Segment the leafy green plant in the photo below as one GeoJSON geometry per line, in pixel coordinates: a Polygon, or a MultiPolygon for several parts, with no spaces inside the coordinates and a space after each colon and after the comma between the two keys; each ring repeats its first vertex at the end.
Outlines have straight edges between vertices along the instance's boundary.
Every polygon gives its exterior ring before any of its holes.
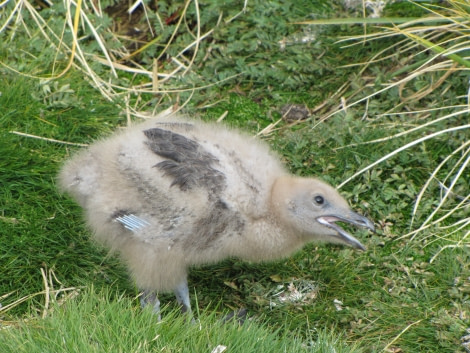
{"type": "MultiPolygon", "coordinates": [[[[343,39],[342,43],[354,43],[349,45],[366,45],[374,41],[384,40],[391,37],[404,37],[394,45],[376,54],[367,62],[353,65],[360,66],[360,73],[364,73],[368,68],[396,57],[396,51],[407,62],[397,70],[391,70],[380,78],[380,87],[365,94],[359,91],[339,110],[331,111],[324,119],[365,103],[366,115],[375,100],[380,100],[385,95],[396,95],[400,102],[376,116],[377,124],[383,124],[384,117],[395,121],[395,126],[406,120],[416,125],[409,129],[403,128],[390,136],[365,142],[379,145],[390,139],[402,139],[406,136],[415,136],[421,132],[425,135],[417,137],[366,166],[344,181],[340,187],[349,182],[354,178],[409,149],[415,149],[428,141],[435,140],[448,145],[450,149],[445,156],[438,156],[439,163],[429,175],[424,177],[425,181],[417,196],[416,201],[411,213],[411,226],[419,218],[421,225],[404,236],[413,239],[423,230],[431,227],[436,232],[443,232],[448,242],[442,249],[464,246],[469,246],[468,238],[470,234],[468,212],[470,197],[467,175],[470,161],[470,145],[468,140],[470,125],[464,121],[469,112],[470,99],[467,79],[464,73],[470,66],[470,62],[467,58],[468,46],[468,34],[466,22],[469,17],[469,8],[460,1],[449,1],[445,4],[424,3],[407,1],[429,14],[423,18],[385,18],[346,19],[345,22],[367,24],[392,23],[392,26],[382,26],[362,35],[343,39]],[[463,94],[458,96],[446,94],[451,85],[463,94]],[[443,101],[436,102],[435,98],[438,90],[443,101]]],[[[304,24],[338,24],[341,20],[337,19],[326,21],[305,21],[304,24]]],[[[350,148],[356,144],[349,144],[341,148],[350,148]]],[[[427,235],[426,240],[432,242],[427,235]]]]}
{"type": "Polygon", "coordinates": [[[66,108],[73,105],[78,103],[74,94],[75,92],[71,89],[69,84],[67,84],[60,86],[58,81],[51,82],[49,81],[42,81],[39,86],[40,90],[36,93],[32,93],[33,98],[39,100],[43,101],[46,106],[52,108],[66,108]]]}

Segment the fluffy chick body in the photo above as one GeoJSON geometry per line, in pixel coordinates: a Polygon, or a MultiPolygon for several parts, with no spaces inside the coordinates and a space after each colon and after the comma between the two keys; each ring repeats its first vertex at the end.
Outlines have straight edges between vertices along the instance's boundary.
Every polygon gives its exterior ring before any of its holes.
{"type": "MultiPolygon", "coordinates": [[[[327,221],[343,213],[354,218],[358,215],[350,211],[346,201],[331,187],[321,181],[290,176],[274,153],[262,142],[247,135],[218,124],[211,124],[175,116],[153,118],[132,127],[124,129],[78,153],[65,164],[59,176],[60,187],[73,196],[85,211],[87,222],[100,242],[119,254],[127,264],[138,287],[146,291],[170,291],[185,285],[188,267],[215,262],[231,257],[254,261],[263,261],[286,256],[311,240],[347,243],[335,230],[316,221],[321,215],[327,221]],[[312,207],[314,195],[322,195],[337,213],[325,209],[325,204],[312,207]],[[136,225],[129,226],[123,219],[130,216],[136,225]]],[[[361,225],[371,228],[371,224],[360,218],[361,225]]],[[[356,241],[355,247],[363,247],[356,241]]]]}

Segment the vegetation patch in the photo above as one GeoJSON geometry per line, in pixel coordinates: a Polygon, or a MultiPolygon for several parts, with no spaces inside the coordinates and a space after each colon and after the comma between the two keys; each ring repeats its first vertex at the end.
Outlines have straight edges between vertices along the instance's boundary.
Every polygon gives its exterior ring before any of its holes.
{"type": "Polygon", "coordinates": [[[371,10],[332,1],[266,2],[256,0],[244,2],[199,1],[143,2],[131,9],[127,2],[55,3],[12,1],[0,5],[0,161],[0,240],[0,351],[185,351],[194,346],[196,351],[225,351],[463,352],[467,351],[470,306],[469,197],[468,55],[467,6],[460,1],[435,2],[389,1],[378,20],[365,17],[371,10]],[[230,260],[190,271],[189,286],[194,293],[197,323],[192,326],[178,314],[173,295],[162,296],[162,304],[167,304],[161,324],[138,306],[138,294],[121,263],[91,241],[77,205],[56,191],[55,176],[63,161],[75,151],[114,130],[169,106],[208,120],[218,120],[267,140],[295,175],[315,175],[337,186],[353,207],[376,221],[377,234],[356,233],[368,250],[363,253],[333,246],[310,245],[294,256],[273,263],[253,264],[230,260]],[[219,325],[221,316],[245,307],[251,320],[240,327],[235,324],[219,325]],[[285,104],[299,104],[308,114],[305,120],[286,120],[285,104]],[[347,20],[320,24],[335,17],[347,20]]]}

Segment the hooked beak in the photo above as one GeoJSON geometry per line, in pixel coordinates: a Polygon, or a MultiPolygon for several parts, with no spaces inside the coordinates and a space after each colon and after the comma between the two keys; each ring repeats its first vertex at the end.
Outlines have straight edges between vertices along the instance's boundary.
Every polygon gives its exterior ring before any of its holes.
{"type": "Polygon", "coordinates": [[[350,211],[348,217],[332,215],[318,217],[317,221],[321,224],[334,230],[338,233],[336,236],[337,237],[344,242],[355,248],[360,250],[365,251],[366,249],[358,240],[348,233],[338,225],[334,222],[345,222],[355,226],[366,228],[372,231],[375,231],[375,227],[373,223],[367,218],[354,212],[350,211]]]}

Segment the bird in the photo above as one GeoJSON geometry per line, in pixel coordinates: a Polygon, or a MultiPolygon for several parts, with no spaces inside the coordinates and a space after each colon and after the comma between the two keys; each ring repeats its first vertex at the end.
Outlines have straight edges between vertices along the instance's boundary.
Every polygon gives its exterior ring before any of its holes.
{"type": "Polygon", "coordinates": [[[121,257],[141,294],[141,307],[149,307],[161,318],[158,293],[174,292],[182,312],[191,313],[187,275],[191,267],[218,262],[228,258],[257,262],[269,261],[289,256],[310,242],[343,244],[360,250],[366,250],[360,241],[340,227],[336,222],[342,222],[374,231],[374,223],[366,217],[354,212],[335,188],[317,178],[293,176],[266,142],[220,123],[208,122],[174,113],[166,112],[123,129],[75,153],[64,164],[59,173],[57,182],[60,189],[71,196],[84,209],[84,216],[97,241],[121,257]]]}

